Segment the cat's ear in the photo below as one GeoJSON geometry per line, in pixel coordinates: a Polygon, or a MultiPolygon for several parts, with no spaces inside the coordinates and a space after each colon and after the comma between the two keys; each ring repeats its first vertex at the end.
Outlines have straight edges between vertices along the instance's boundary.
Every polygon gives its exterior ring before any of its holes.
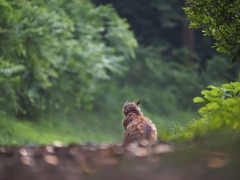
{"type": "Polygon", "coordinates": [[[136,103],[137,105],[138,107],[141,102],[141,100],[136,103]]]}

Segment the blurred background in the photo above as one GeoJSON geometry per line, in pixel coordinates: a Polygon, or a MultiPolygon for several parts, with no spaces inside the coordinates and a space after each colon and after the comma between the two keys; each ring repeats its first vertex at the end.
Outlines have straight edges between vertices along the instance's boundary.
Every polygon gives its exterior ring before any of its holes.
{"type": "Polygon", "coordinates": [[[91,141],[105,141],[110,142],[122,140],[123,130],[121,122],[123,118],[122,107],[126,100],[135,102],[141,100],[141,108],[145,116],[149,117],[156,125],[161,137],[161,130],[171,127],[173,123],[184,125],[196,116],[199,107],[193,103],[193,97],[201,95],[201,91],[209,85],[217,86],[227,82],[235,81],[238,75],[237,66],[231,64],[227,55],[219,54],[212,47],[214,41],[209,37],[203,36],[202,30],[190,29],[189,23],[182,7],[185,7],[185,0],[173,0],[169,1],[161,0],[80,0],[23,0],[8,1],[4,0],[0,2],[0,93],[0,122],[1,128],[0,144],[11,144],[48,143],[56,142],[69,143],[83,143],[91,141]]]}

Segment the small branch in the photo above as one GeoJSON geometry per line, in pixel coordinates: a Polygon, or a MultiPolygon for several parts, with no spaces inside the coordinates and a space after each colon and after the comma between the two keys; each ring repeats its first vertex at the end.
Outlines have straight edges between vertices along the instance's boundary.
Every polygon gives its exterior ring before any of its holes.
{"type": "Polygon", "coordinates": [[[217,27],[217,28],[222,35],[224,39],[225,39],[229,46],[230,45],[239,45],[239,43],[236,43],[232,41],[230,43],[229,38],[228,40],[222,31],[221,31],[219,27],[217,27]]]}

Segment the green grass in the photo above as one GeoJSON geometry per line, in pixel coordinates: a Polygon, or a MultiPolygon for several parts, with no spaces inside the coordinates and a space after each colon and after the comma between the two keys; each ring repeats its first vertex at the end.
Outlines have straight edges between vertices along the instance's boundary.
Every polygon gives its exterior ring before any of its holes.
{"type": "MultiPolygon", "coordinates": [[[[0,145],[15,145],[38,144],[51,144],[55,142],[60,142],[64,144],[77,143],[86,143],[91,141],[96,142],[112,142],[121,141],[124,131],[121,122],[123,116],[120,112],[119,114],[109,113],[107,114],[103,112],[96,114],[90,111],[82,112],[75,113],[70,116],[63,115],[58,113],[39,118],[38,120],[32,121],[27,119],[23,120],[18,119],[14,117],[5,115],[0,115],[0,145]]],[[[165,135],[168,129],[172,127],[173,123],[180,122],[181,125],[184,125],[194,117],[194,114],[190,112],[180,112],[174,113],[170,116],[161,116],[150,114],[146,112],[145,115],[151,119],[156,125],[160,136],[165,135]]]]}
{"type": "Polygon", "coordinates": [[[156,125],[159,137],[163,140],[169,140],[173,139],[180,138],[183,136],[187,135],[188,131],[186,130],[187,126],[188,128],[189,122],[192,122],[195,116],[196,118],[197,114],[196,112],[186,111],[176,111],[178,112],[173,112],[171,115],[167,116],[159,116],[151,114],[149,116],[155,124],[156,125]]]}
{"type": "Polygon", "coordinates": [[[110,142],[115,141],[119,141],[121,137],[118,136],[119,132],[118,133],[110,131],[111,130],[101,129],[100,123],[93,123],[90,125],[85,121],[73,122],[75,121],[70,121],[66,117],[62,118],[53,118],[50,116],[46,118],[42,118],[36,121],[22,120],[17,119],[13,117],[1,115],[0,120],[0,128],[1,126],[0,135],[0,145],[11,145],[34,144],[51,144],[55,142],[60,142],[64,144],[75,143],[86,143],[90,141],[104,142],[105,141],[110,142]]]}

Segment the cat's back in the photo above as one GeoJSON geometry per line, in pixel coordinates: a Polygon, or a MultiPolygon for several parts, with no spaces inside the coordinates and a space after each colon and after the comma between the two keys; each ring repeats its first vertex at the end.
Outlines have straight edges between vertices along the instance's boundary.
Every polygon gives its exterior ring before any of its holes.
{"type": "MultiPolygon", "coordinates": [[[[157,134],[155,125],[154,125],[150,119],[144,116],[138,115],[132,115],[134,116],[128,118],[131,118],[131,122],[125,127],[124,140],[124,144],[130,143],[134,141],[139,141],[143,140],[154,141],[157,139],[157,134]]],[[[128,121],[128,119],[124,119],[127,121],[128,121]]]]}
{"type": "Polygon", "coordinates": [[[126,101],[126,103],[124,105],[122,110],[125,116],[125,117],[122,122],[123,125],[125,129],[124,138],[124,144],[126,144],[130,143],[134,141],[140,141],[144,140],[151,141],[155,141],[157,138],[157,133],[155,125],[154,125],[150,119],[144,116],[143,115],[139,106],[139,105],[141,102],[142,101],[134,102],[130,102],[126,101]]]}

